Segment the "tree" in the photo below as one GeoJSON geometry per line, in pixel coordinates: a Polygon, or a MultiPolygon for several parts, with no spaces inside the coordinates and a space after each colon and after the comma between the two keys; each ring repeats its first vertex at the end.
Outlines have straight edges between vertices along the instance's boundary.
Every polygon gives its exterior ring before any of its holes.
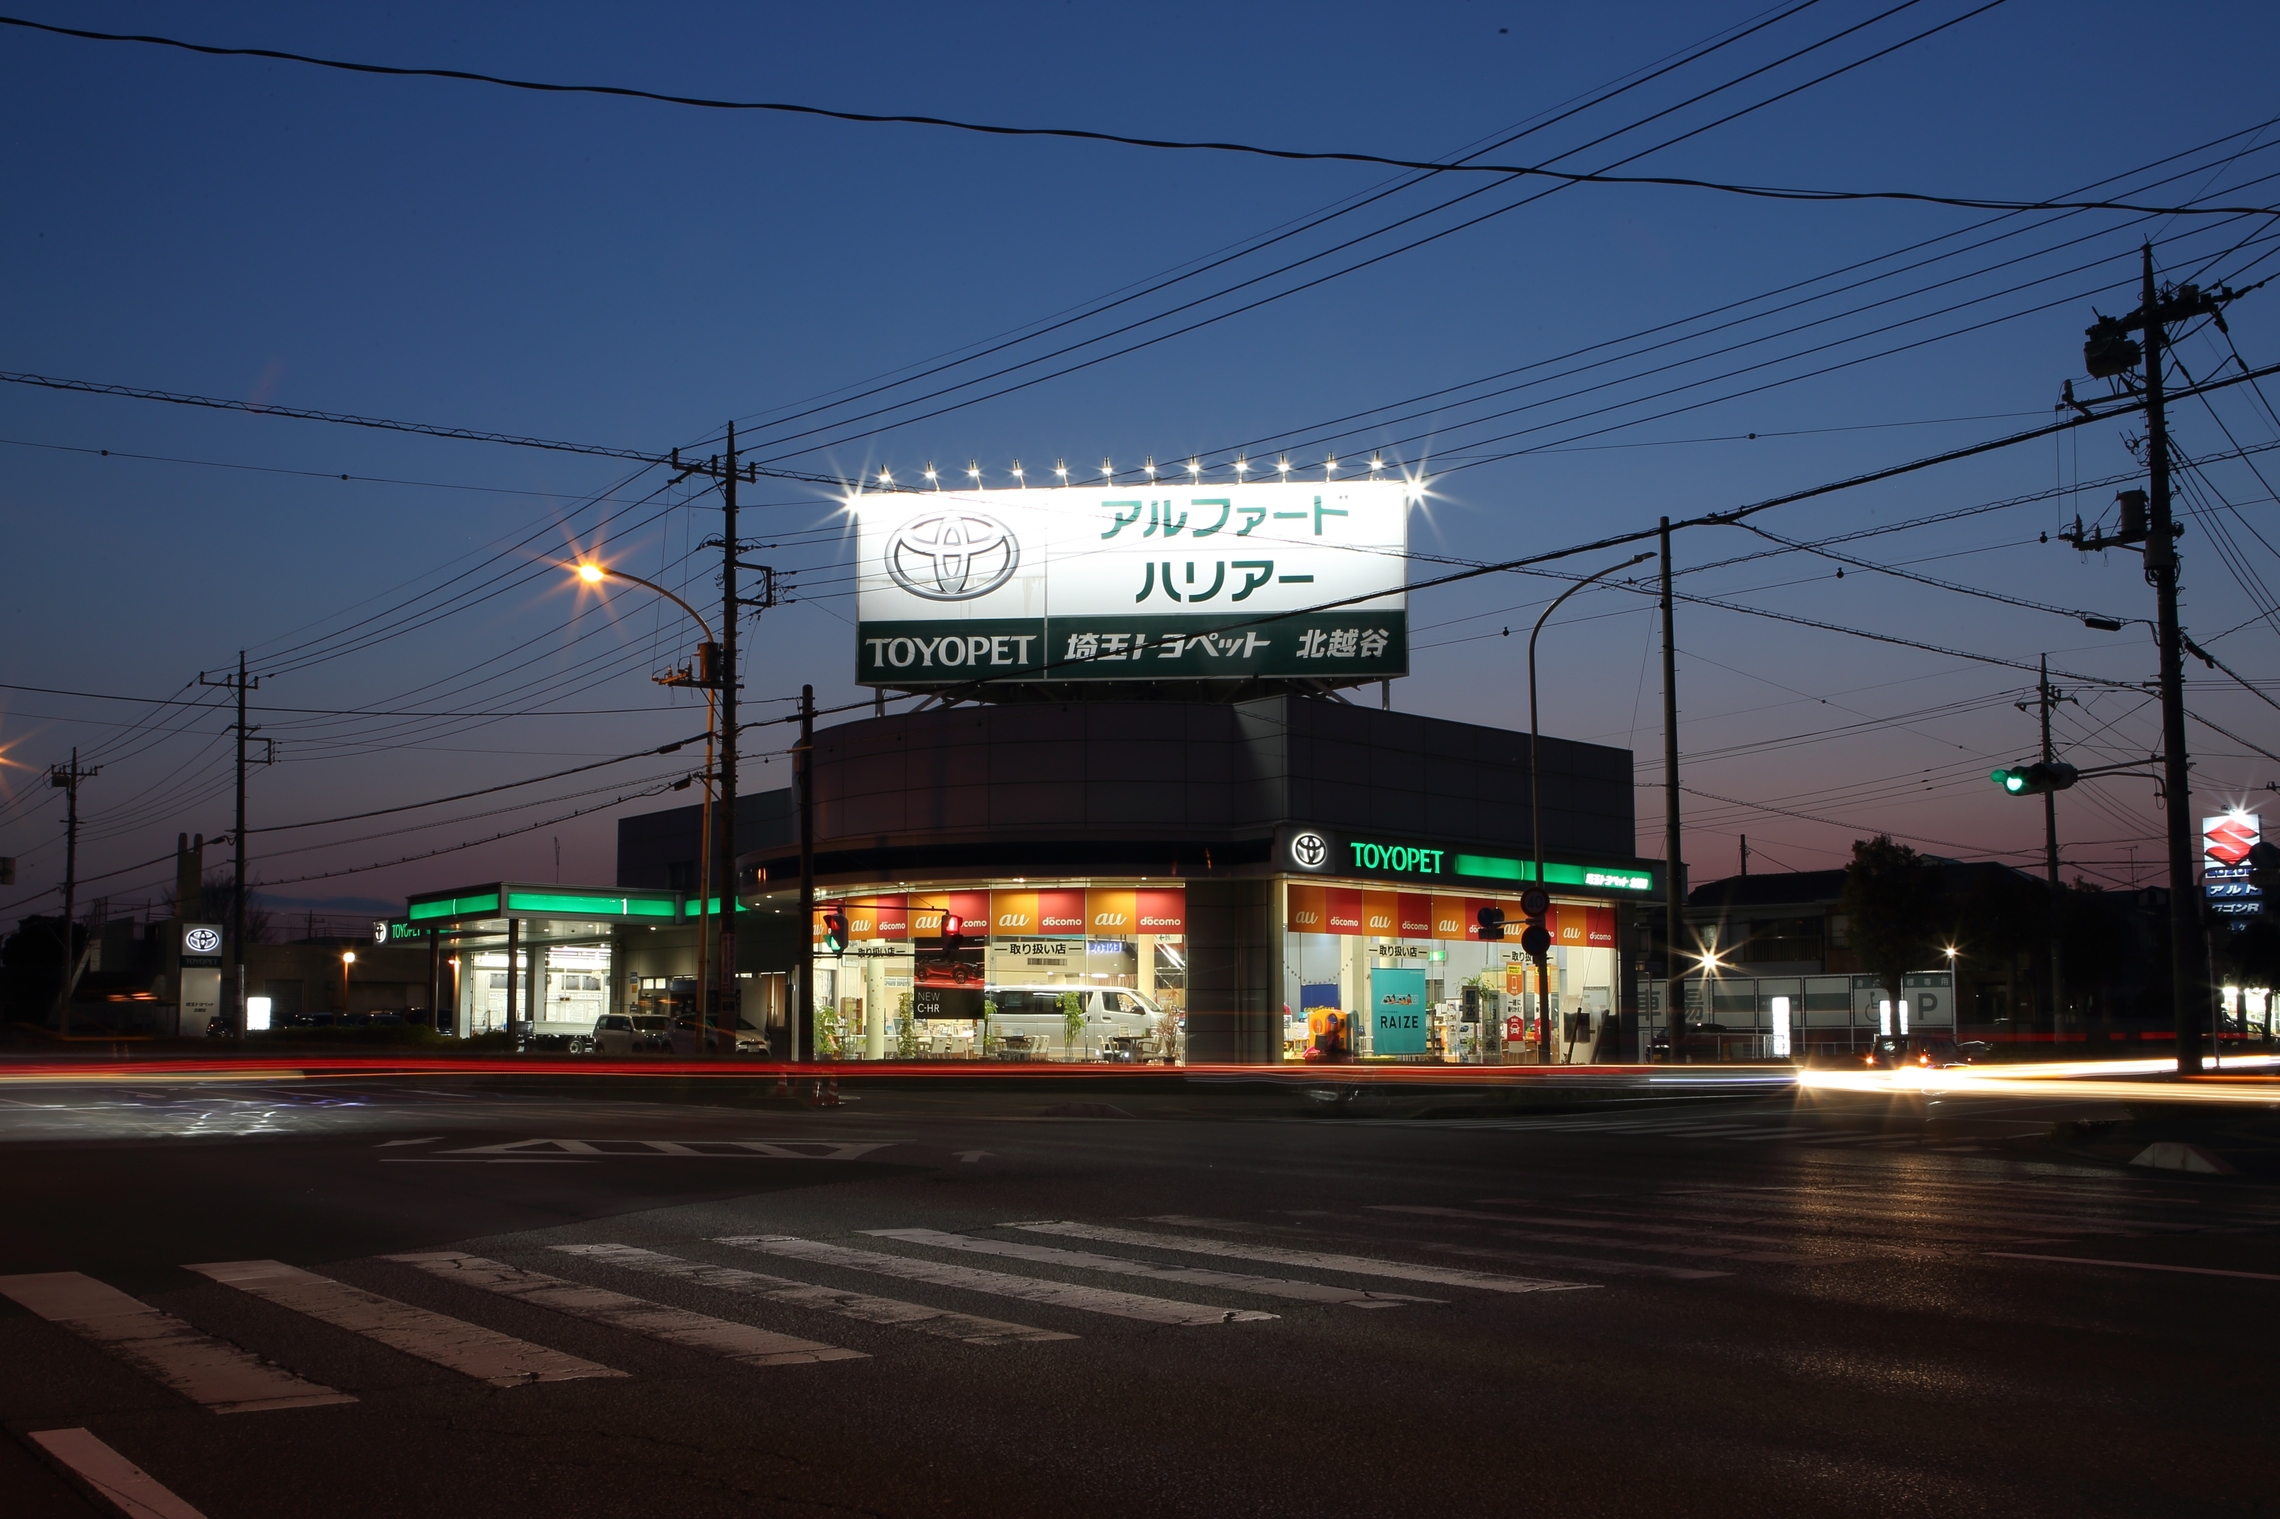
{"type": "MultiPolygon", "coordinates": [[[[2020,968],[2022,957],[2035,956],[2047,964],[2053,907],[2046,885],[2032,878],[2003,867],[1974,868],[1970,888],[1959,912],[1953,913],[1952,943],[1987,967],[2000,966],[2004,978],[2008,1013],[2017,1028],[2021,1021],[2020,968]]],[[[2057,1027],[2055,1008],[2038,1008],[2038,1022],[2047,1017],[2055,1034],[2057,1027]]]]}
{"type": "Polygon", "coordinates": [[[2101,890],[2079,879],[2062,894],[2060,907],[2062,941],[2067,980],[2079,998],[2086,996],[2097,1018],[2098,1042],[2102,1045],[2111,1042],[2114,981],[2126,972],[2130,928],[2125,919],[2125,905],[2101,890]]]}
{"type": "Polygon", "coordinates": [[[1848,920],[1853,948],[1870,973],[1876,976],[1896,1005],[1900,1001],[1905,973],[1928,964],[1937,950],[1940,886],[1937,870],[1916,851],[1881,834],[1869,841],[1855,841],[1841,897],[1848,920]]]}
{"type": "MultiPolygon", "coordinates": [[[[237,896],[232,871],[227,868],[207,872],[200,889],[199,915],[203,920],[227,925],[234,922],[232,910],[237,896]]],[[[269,909],[255,905],[255,888],[248,886],[245,937],[248,944],[269,943],[272,937],[273,916],[269,909]]],[[[161,897],[169,916],[181,916],[171,887],[161,897]]]]}
{"type": "MultiPolygon", "coordinates": [[[[16,931],[0,944],[0,999],[4,999],[10,1018],[44,1022],[54,1007],[65,964],[63,928],[61,917],[35,916],[23,918],[16,931]]],[[[74,924],[72,938],[73,954],[83,953],[88,939],[84,924],[74,924]]]]}

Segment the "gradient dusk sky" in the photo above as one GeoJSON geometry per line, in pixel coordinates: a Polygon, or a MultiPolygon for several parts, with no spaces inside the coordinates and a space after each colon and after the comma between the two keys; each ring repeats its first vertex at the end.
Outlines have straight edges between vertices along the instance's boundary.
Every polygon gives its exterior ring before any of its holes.
{"type": "MultiPolygon", "coordinates": [[[[0,370],[655,451],[710,444],[732,418],[759,461],[835,478],[981,463],[987,483],[1159,461],[1383,456],[1430,481],[1410,539],[1419,555],[1504,559],[1757,500],[2054,421],[2062,381],[2084,394],[2082,328],[2134,304],[2141,241],[2166,277],[2248,285],[2280,271],[2273,218],[1778,201],[1666,186],[1577,186],[737,112],[341,71],[0,28],[0,370]]],[[[1573,5],[1427,0],[1397,5],[44,5],[18,14],[58,25],[657,92],[1430,159],[1456,156],[1761,185],[2280,207],[2280,7],[2055,0],[1573,5]]],[[[151,900],[177,834],[230,824],[225,693],[195,684],[248,652],[280,763],[253,778],[255,828],[389,808],[624,754],[702,730],[702,703],[649,681],[688,650],[669,608],[574,593],[554,562],[589,547],[699,599],[712,592],[713,500],[627,461],[0,384],[0,493],[11,560],[0,584],[0,852],[22,860],[0,922],[57,905],[63,799],[41,773],[77,748],[86,764],[82,899],[151,900]]],[[[2042,808],[2000,795],[1986,772],[2034,752],[2033,661],[2061,670],[2060,747],[2083,766],[2143,757],[2159,745],[2147,627],[2095,632],[2078,615],[2152,616],[2135,554],[2082,555],[2042,536],[2112,511],[2136,425],[2115,421],[1794,506],[1678,538],[1686,851],[1696,881],[1731,873],[1746,833],[1756,870],[1829,868],[1878,830],[1938,854],[2039,862],[2042,808]]],[[[2276,379],[2175,406],[2187,630],[2244,680],[2189,666],[2197,808],[2257,803],[2280,778],[2280,722],[2276,379]]],[[[257,835],[255,876],[273,903],[378,910],[421,888],[519,876],[609,880],[621,797],[686,771],[685,754],[392,817],[257,835]]],[[[747,527],[798,588],[748,641],[747,716],[777,716],[805,682],[827,707],[856,700],[850,540],[834,489],[777,480],[746,489],[747,527]]],[[[1546,731],[1636,750],[1641,853],[1661,854],[1660,681],[1652,600],[1618,585],[1571,600],[1542,642],[1546,731]]],[[[1411,596],[1413,674],[1393,687],[1400,709],[1524,727],[1524,630],[1561,580],[1504,574],[1411,596]]],[[[2153,884],[2163,859],[2152,783],[2121,777],[2060,798],[2069,875],[2153,884]]],[[[2178,382],[2280,361],[2280,283],[2183,341],[2178,382]]],[[[747,790],[785,783],[781,756],[747,767],[747,790]]]]}

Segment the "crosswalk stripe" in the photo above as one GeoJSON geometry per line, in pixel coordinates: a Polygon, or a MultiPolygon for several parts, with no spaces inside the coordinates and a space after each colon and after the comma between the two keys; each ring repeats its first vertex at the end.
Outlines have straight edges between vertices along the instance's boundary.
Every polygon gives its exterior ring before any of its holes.
{"type": "Polygon", "coordinates": [[[659,1304],[457,1251],[388,1255],[389,1260],[412,1265],[439,1277],[686,1348],[715,1354],[751,1365],[790,1365],[866,1358],[863,1353],[659,1304]]]}
{"type": "Polygon", "coordinates": [[[1666,1265],[1661,1263],[1621,1261],[1543,1252],[1519,1251],[1455,1245],[1441,1242],[1423,1242],[1422,1248],[1442,1253],[1584,1272],[1588,1274],[1643,1275],[1682,1280],[1712,1279],[1736,1275],[1730,1271],[1666,1265]]]}
{"type": "Polygon", "coordinates": [[[186,1268],[285,1308],[376,1341],[391,1348],[503,1388],[542,1382],[625,1376],[624,1372],[442,1314],[391,1299],[342,1282],[272,1260],[195,1264],[186,1268]]]}
{"type": "Polygon", "coordinates": [[[834,1245],[791,1236],[763,1235],[721,1238],[718,1243],[825,1264],[1148,1322],[1186,1326],[1275,1319],[1277,1315],[1255,1311],[1226,1309],[1099,1288],[1086,1287],[834,1245]]]}
{"type": "Polygon", "coordinates": [[[1511,1237],[1553,1243],[1624,1249],[1640,1252],[1714,1257],[1768,1264],[1799,1264],[1826,1261],[1836,1257],[1792,1252],[1747,1249],[1725,1244],[1683,1244],[1668,1240],[1640,1240],[1572,1232],[1572,1228],[1587,1228],[1591,1225],[1562,1226],[1554,1222],[1538,1227],[1513,1227],[1530,1221],[1480,1211],[1417,1205],[1373,1205],[1373,1211],[1465,1220],[1484,1220],[1505,1225],[1503,1233],[1511,1237]]]}
{"type": "Polygon", "coordinates": [[[303,1379],[231,1343],[200,1332],[186,1322],[81,1273],[59,1272],[0,1277],[0,1292],[42,1318],[57,1323],[147,1371],[174,1390],[220,1414],[352,1403],[355,1397],[303,1379]]]}
{"type": "Polygon", "coordinates": [[[553,1250],[629,1269],[688,1280],[703,1286],[760,1297],[876,1325],[904,1328],[984,1346],[1077,1339],[1077,1335],[941,1309],[911,1302],[814,1285],[736,1268],[715,1266],[623,1244],[554,1245],[553,1250]]]}
{"type": "MultiPolygon", "coordinates": [[[[1435,1216],[1562,1229],[1614,1229],[1649,1235],[1696,1239],[1743,1247],[1761,1246],[1793,1249],[1800,1243],[1797,1239],[1739,1233],[1691,1225],[1608,1217],[1570,1218],[1539,1214],[1506,1213],[1415,1205],[1371,1205],[1371,1211],[1435,1216]]],[[[1763,1253],[1743,1258],[1766,1259],[1763,1253]]],[[[1825,1259],[1821,1255],[1795,1258],[1825,1259]]]]}
{"type": "Polygon", "coordinates": [[[1363,1308],[1392,1308],[1407,1303],[1433,1303],[1441,1300],[1333,1286],[1326,1284],[1202,1268],[1170,1267],[1097,1253],[1010,1241],[992,1240],[928,1229],[865,1230],[869,1234],[920,1244],[1190,1285],[1242,1291],[1294,1300],[1336,1303],[1363,1308]]]}
{"type": "Polygon", "coordinates": [[[30,1432],[29,1438],[70,1470],[129,1519],[205,1519],[200,1512],[85,1428],[63,1428],[30,1432]]]}
{"type": "Polygon", "coordinates": [[[1559,1282],[1453,1268],[1405,1263],[1352,1255],[1289,1249],[1263,1244],[1243,1244],[1064,1221],[1012,1224],[1024,1230],[1110,1243],[1286,1265],[1358,1275],[1376,1276],[1509,1293],[1590,1289],[1594,1284],[1559,1282]]]}

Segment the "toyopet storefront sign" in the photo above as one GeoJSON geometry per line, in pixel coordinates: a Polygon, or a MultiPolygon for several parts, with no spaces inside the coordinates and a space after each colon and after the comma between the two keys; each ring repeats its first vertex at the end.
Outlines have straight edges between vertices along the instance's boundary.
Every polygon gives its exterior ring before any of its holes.
{"type": "MultiPolygon", "coordinates": [[[[1434,882],[1535,883],[1535,860],[1454,848],[1443,842],[1396,836],[1351,834],[1324,828],[1293,826],[1284,828],[1276,840],[1276,866],[1294,874],[1327,877],[1357,876],[1434,882]]],[[[1547,859],[1543,866],[1543,885],[1554,888],[1575,888],[1622,898],[1651,898],[1659,892],[1655,870],[1646,864],[1592,863],[1547,859]]]]}
{"type": "Polygon", "coordinates": [[[1001,681],[1232,679],[1267,676],[1342,680],[1385,678],[1407,674],[1405,583],[1408,484],[1364,480],[1305,484],[1205,485],[882,494],[858,498],[858,677],[861,683],[898,687],[1001,681]]]}

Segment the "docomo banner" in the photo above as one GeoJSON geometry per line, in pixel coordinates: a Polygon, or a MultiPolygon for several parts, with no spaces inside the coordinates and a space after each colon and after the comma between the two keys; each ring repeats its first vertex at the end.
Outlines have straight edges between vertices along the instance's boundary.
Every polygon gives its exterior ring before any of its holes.
{"type": "Polygon", "coordinates": [[[903,687],[987,678],[1026,680],[1374,676],[1406,673],[1406,525],[1412,489],[1404,480],[1340,482],[896,493],[854,497],[858,545],[858,680],[903,687]]]}
{"type": "MultiPolygon", "coordinates": [[[[1127,888],[1060,888],[856,897],[828,904],[846,915],[850,942],[900,942],[940,940],[946,916],[956,916],[966,939],[1111,938],[1184,935],[1184,888],[1127,888]]],[[[818,906],[810,936],[820,943],[824,908],[818,906]]]]}
{"type": "MultiPolygon", "coordinates": [[[[1394,940],[1480,941],[1478,912],[1492,906],[1507,914],[1506,941],[1515,945],[1525,921],[1516,898],[1456,897],[1293,883],[1286,887],[1286,931],[1394,940]]],[[[1545,921],[1555,944],[1572,948],[1615,948],[1616,912],[1612,904],[1554,903],[1545,921]]]]}

